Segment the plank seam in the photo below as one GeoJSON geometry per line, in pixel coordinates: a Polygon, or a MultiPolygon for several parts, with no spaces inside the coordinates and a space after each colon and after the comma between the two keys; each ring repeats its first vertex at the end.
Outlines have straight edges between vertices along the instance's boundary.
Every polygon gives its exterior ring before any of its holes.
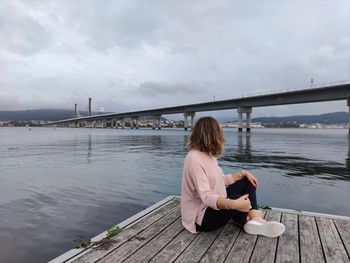
{"type": "Polygon", "coordinates": [[[241,228],[236,236],[236,237],[229,250],[228,251],[228,252],[223,261],[224,262],[225,262],[233,247],[239,236],[242,231],[242,228],[241,228]]]}
{"type": "Polygon", "coordinates": [[[301,262],[301,247],[300,232],[300,224],[299,219],[300,221],[300,215],[297,215],[297,221],[298,237],[298,245],[299,253],[298,251],[299,257],[299,262],[301,262]]]}
{"type": "MultiPolygon", "coordinates": [[[[184,251],[186,251],[187,248],[198,238],[199,238],[199,233],[185,248],[172,262],[174,262],[181,256],[184,251]]],[[[187,231],[186,229],[185,231],[187,231]]]]}
{"type": "MultiPolygon", "coordinates": [[[[255,240],[255,242],[253,248],[253,249],[249,258],[248,262],[251,262],[252,258],[253,255],[259,238],[259,235],[258,235],[255,240]]],[[[264,215],[264,219],[265,219],[267,215],[267,211],[265,211],[264,215]]]]}
{"type": "MultiPolygon", "coordinates": [[[[167,205],[172,202],[175,202],[178,198],[174,196],[168,196],[168,197],[154,204],[153,205],[142,210],[133,216],[115,225],[123,229],[127,229],[128,228],[134,224],[149,216],[153,213],[167,205]],[[135,217],[139,214],[141,214],[138,218],[131,222],[127,222],[132,218],[135,217]]],[[[78,259],[88,253],[92,250],[97,247],[96,245],[92,245],[91,247],[82,250],[73,255],[69,256],[68,258],[62,259],[61,263],[62,262],[72,262],[78,259]]],[[[102,232],[102,233],[90,239],[92,240],[103,234],[105,232],[102,232]]],[[[54,259],[52,259],[52,263],[60,257],[64,255],[64,254],[61,255],[54,259]]],[[[108,237],[105,237],[100,240],[102,240],[108,237]]],[[[65,254],[68,253],[67,251],[65,254]]]]}
{"type": "Polygon", "coordinates": [[[174,236],[173,239],[172,239],[168,242],[167,243],[164,247],[149,259],[148,262],[151,262],[160,252],[161,254],[161,251],[165,249],[175,238],[176,240],[176,236],[177,238],[182,232],[187,231],[186,229],[182,229],[179,233],[174,236]]]}
{"type": "Polygon", "coordinates": [[[259,235],[258,235],[255,240],[253,248],[249,257],[248,263],[249,262],[251,262],[252,257],[254,253],[254,251],[256,247],[257,242],[259,238],[259,235]]]}
{"type": "MultiPolygon", "coordinates": [[[[256,239],[254,244],[253,249],[249,258],[249,261],[247,262],[251,262],[252,258],[253,255],[257,244],[258,240],[260,236],[258,235],[256,239]]],[[[267,213],[267,211],[265,211],[264,214],[264,219],[266,219],[267,213]]]]}
{"type": "Polygon", "coordinates": [[[327,262],[326,252],[325,254],[325,252],[323,243],[321,238],[320,231],[318,224],[318,223],[315,217],[314,216],[314,220],[315,222],[318,235],[321,246],[322,252],[325,262],[327,262]]]}
{"type": "MultiPolygon", "coordinates": [[[[171,202],[174,202],[178,199],[172,196],[167,197],[170,198],[172,198],[167,201],[163,203],[151,210],[147,212],[138,218],[133,221],[129,223],[122,227],[125,229],[126,229],[132,226],[145,218],[153,213],[167,205],[171,202]]],[[[152,207],[153,206],[157,205],[157,203],[153,205],[140,211],[139,213],[141,213],[145,211],[147,209],[152,207]]],[[[163,201],[164,199],[158,202],[158,203],[163,201]]],[[[128,220],[128,219],[124,221],[120,223],[122,223],[128,220]]]]}
{"type": "MultiPolygon", "coordinates": [[[[277,258],[277,254],[278,250],[280,237],[278,237],[277,240],[276,245],[274,258],[274,262],[276,262],[277,258]]],[[[281,222],[282,220],[282,214],[284,213],[281,213],[278,221],[281,222]]]]}
{"type": "Polygon", "coordinates": [[[334,220],[332,220],[338,234],[343,245],[344,249],[345,250],[348,257],[350,260],[350,252],[348,252],[348,250],[346,248],[345,243],[341,234],[340,233],[340,232],[336,223],[334,220]]]}
{"type": "Polygon", "coordinates": [[[150,242],[156,238],[162,233],[167,230],[168,226],[169,227],[177,221],[181,216],[180,216],[175,219],[176,220],[171,221],[169,225],[157,234],[152,238],[146,242],[140,247],[137,248],[137,250],[133,251],[133,253],[128,256],[124,259],[123,258],[123,262],[130,258],[133,254],[134,253],[135,253],[141,249],[150,242]]]}
{"type": "Polygon", "coordinates": [[[198,261],[199,262],[200,262],[202,258],[203,258],[210,248],[221,233],[223,230],[225,226],[223,226],[216,236],[214,240],[213,238],[213,240],[206,250],[198,261]]]}
{"type": "MultiPolygon", "coordinates": [[[[137,235],[141,232],[145,231],[148,228],[152,226],[159,221],[165,217],[163,216],[166,216],[175,210],[176,210],[176,206],[173,208],[161,217],[148,226],[144,229],[141,230],[131,237],[132,238],[137,235]]],[[[94,263],[101,261],[103,259],[107,256],[112,253],[127,242],[127,240],[119,244],[115,248],[104,255],[100,258],[94,261],[94,263]]],[[[79,259],[78,257],[77,259],[79,259]]]]}
{"type": "Polygon", "coordinates": [[[289,209],[272,207],[270,208],[274,211],[278,211],[284,213],[293,214],[297,214],[309,216],[325,218],[334,219],[338,219],[343,220],[350,221],[350,217],[348,216],[338,215],[323,213],[314,212],[306,211],[300,211],[289,209]]]}

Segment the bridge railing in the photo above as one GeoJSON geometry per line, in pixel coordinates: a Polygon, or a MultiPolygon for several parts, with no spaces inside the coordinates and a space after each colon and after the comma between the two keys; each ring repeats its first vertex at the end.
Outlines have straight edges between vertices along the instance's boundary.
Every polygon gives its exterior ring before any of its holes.
{"type": "MultiPolygon", "coordinates": [[[[185,104],[197,104],[212,102],[215,101],[229,100],[240,99],[250,97],[255,97],[259,96],[276,94],[288,92],[299,91],[314,89],[323,88],[348,84],[350,84],[350,80],[344,80],[342,81],[328,82],[316,84],[310,84],[302,87],[298,87],[285,89],[266,91],[250,93],[238,96],[228,97],[224,97],[212,99],[208,99],[196,101],[192,101],[185,104]]],[[[184,104],[178,104],[176,105],[170,107],[172,107],[183,106],[184,104]]],[[[168,106],[164,106],[164,108],[166,107],[168,106]]]]}
{"type": "Polygon", "coordinates": [[[310,89],[324,88],[333,86],[337,86],[341,85],[350,84],[350,80],[344,80],[342,81],[330,82],[315,84],[310,84],[302,87],[292,88],[277,90],[268,91],[252,93],[250,94],[241,95],[239,98],[251,97],[256,96],[268,95],[281,93],[297,91],[309,90],[310,89]]]}

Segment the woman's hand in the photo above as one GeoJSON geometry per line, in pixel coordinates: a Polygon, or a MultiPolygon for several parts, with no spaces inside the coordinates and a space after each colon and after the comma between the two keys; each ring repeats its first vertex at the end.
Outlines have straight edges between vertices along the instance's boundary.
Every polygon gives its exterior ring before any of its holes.
{"type": "Polygon", "coordinates": [[[246,170],[243,170],[242,173],[249,181],[255,188],[259,187],[259,182],[258,180],[253,174],[246,170]]]}
{"type": "Polygon", "coordinates": [[[243,212],[250,212],[248,211],[252,208],[251,203],[248,197],[250,196],[247,194],[246,194],[235,200],[233,200],[234,202],[234,208],[232,209],[237,210],[243,212]]]}

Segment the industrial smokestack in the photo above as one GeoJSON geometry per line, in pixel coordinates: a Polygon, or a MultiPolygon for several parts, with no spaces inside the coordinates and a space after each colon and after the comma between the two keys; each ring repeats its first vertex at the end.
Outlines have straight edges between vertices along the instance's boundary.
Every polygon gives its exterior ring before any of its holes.
{"type": "Polygon", "coordinates": [[[91,102],[92,100],[93,99],[89,98],[89,111],[88,116],[91,116],[92,115],[91,106],[91,102]]]}
{"type": "Polygon", "coordinates": [[[74,117],[77,118],[78,116],[77,108],[77,104],[75,104],[75,113],[74,117]]]}

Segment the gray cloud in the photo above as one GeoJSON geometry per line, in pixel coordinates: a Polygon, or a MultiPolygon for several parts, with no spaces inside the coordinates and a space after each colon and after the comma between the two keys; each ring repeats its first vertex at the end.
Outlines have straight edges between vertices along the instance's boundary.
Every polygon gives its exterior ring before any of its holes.
{"type": "Polygon", "coordinates": [[[17,6],[10,3],[7,6],[5,2],[0,9],[0,48],[7,50],[10,52],[18,53],[20,55],[29,55],[38,52],[48,46],[50,41],[50,37],[43,26],[37,21],[28,15],[18,12],[17,11],[17,6]]]}
{"type": "MultiPolygon", "coordinates": [[[[3,0],[0,5],[0,109],[13,109],[53,107],[60,108],[72,108],[77,102],[83,111],[88,97],[92,97],[96,108],[105,108],[110,111],[122,111],[182,104],[192,102],[238,96],[243,94],[304,86],[313,78],[316,83],[349,79],[350,65],[350,3],[346,1],[274,1],[261,3],[254,1],[205,0],[201,1],[117,1],[79,0],[75,1],[3,0]]],[[[289,111],[294,114],[347,109],[343,102],[331,103],[329,109],[319,104],[258,109],[254,112],[281,114],[289,111]]]]}
{"type": "Polygon", "coordinates": [[[188,83],[166,83],[154,82],[148,81],[150,82],[145,82],[140,84],[138,88],[139,91],[147,96],[153,96],[172,95],[184,94],[187,95],[194,95],[199,93],[203,88],[196,83],[192,84],[188,83]]]}

